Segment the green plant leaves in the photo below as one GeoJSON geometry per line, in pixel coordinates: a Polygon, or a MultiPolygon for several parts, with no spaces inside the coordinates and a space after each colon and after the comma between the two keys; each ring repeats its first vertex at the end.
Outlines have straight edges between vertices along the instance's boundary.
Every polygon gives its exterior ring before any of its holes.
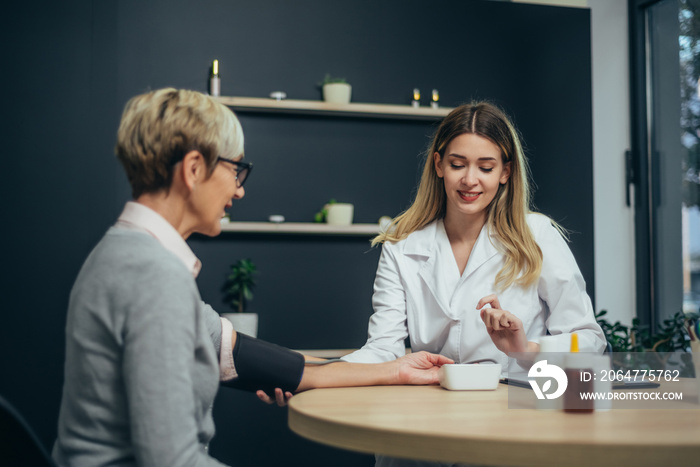
{"type": "Polygon", "coordinates": [[[321,210],[314,215],[314,222],[319,223],[327,222],[326,221],[328,213],[328,207],[329,205],[337,203],[338,202],[334,199],[330,199],[322,208],[321,210]]]}
{"type": "Polygon", "coordinates": [[[326,74],[324,78],[318,85],[322,87],[322,86],[326,84],[347,83],[346,79],[345,78],[333,77],[329,74],[326,74]]]}
{"type": "Polygon", "coordinates": [[[240,312],[244,312],[247,302],[253,300],[253,290],[256,285],[256,279],[257,269],[254,263],[249,259],[241,259],[232,265],[224,287],[225,297],[235,311],[240,312]]]}
{"type": "Polygon", "coordinates": [[[690,339],[685,330],[685,315],[679,311],[672,317],[663,321],[657,328],[656,333],[652,335],[648,326],[640,324],[639,319],[634,317],[631,328],[623,325],[617,320],[613,325],[603,317],[608,314],[606,310],[602,310],[595,316],[614,352],[644,352],[648,351],[665,352],[673,352],[677,351],[688,352],[690,347],[690,339]]]}

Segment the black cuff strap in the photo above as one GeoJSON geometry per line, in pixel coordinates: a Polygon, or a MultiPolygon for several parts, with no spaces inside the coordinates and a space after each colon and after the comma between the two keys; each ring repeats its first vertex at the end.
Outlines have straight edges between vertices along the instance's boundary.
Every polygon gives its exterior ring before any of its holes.
{"type": "Polygon", "coordinates": [[[235,367],[238,374],[236,379],[221,383],[225,386],[248,391],[264,390],[268,395],[274,396],[274,389],[279,387],[285,392],[294,392],[300,384],[304,369],[305,360],[302,354],[268,342],[245,335],[237,332],[237,338],[232,353],[235,367]]]}

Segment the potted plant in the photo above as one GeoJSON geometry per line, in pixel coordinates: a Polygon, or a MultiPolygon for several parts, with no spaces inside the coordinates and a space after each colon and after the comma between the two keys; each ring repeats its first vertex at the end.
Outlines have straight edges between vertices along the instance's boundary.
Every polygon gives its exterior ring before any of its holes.
{"type": "Polygon", "coordinates": [[[319,212],[317,212],[314,216],[314,222],[319,223],[324,223],[327,221],[328,211],[329,206],[338,202],[334,199],[330,199],[329,202],[324,205],[319,212]]]}
{"type": "Polygon", "coordinates": [[[322,88],[324,101],[328,103],[346,104],[350,103],[352,87],[348,84],[345,78],[333,78],[328,73],[320,84],[322,88]]]}
{"type": "Polygon", "coordinates": [[[257,313],[253,313],[245,312],[247,303],[253,299],[253,290],[256,285],[256,279],[257,269],[254,263],[249,259],[242,259],[232,264],[224,286],[225,298],[235,312],[222,314],[226,318],[231,321],[235,330],[254,337],[257,336],[258,317],[257,313]]]}
{"type": "Polygon", "coordinates": [[[354,205],[349,203],[338,203],[335,199],[331,199],[328,203],[324,205],[320,211],[315,214],[314,218],[314,222],[320,223],[324,222],[330,225],[343,226],[351,225],[353,220],[354,210],[354,205]]]}
{"type": "Polygon", "coordinates": [[[690,348],[690,338],[687,332],[684,313],[678,312],[670,318],[664,320],[657,328],[656,332],[652,334],[648,325],[641,325],[638,318],[632,319],[632,326],[628,327],[617,321],[612,325],[605,317],[608,310],[602,310],[594,316],[606,336],[607,341],[611,343],[613,352],[688,352],[690,348]]]}
{"type": "Polygon", "coordinates": [[[606,320],[607,310],[602,310],[595,316],[605,335],[606,339],[612,346],[613,356],[613,363],[615,367],[637,368],[644,369],[641,365],[631,360],[637,359],[642,361],[644,365],[652,364],[652,369],[664,368],[674,352],[679,352],[681,356],[679,366],[681,376],[692,377],[694,373],[693,366],[689,352],[691,341],[686,325],[686,318],[680,311],[657,326],[656,332],[652,333],[649,326],[641,324],[638,318],[633,318],[631,327],[626,326],[617,321],[613,324],[606,320]],[[644,352],[646,356],[639,357],[644,352]]]}

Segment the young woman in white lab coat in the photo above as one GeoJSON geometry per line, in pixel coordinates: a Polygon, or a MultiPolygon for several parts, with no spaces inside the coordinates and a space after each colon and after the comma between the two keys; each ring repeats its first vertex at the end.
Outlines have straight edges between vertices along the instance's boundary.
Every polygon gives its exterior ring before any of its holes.
{"type": "Polygon", "coordinates": [[[503,112],[492,104],[482,102],[459,106],[445,118],[434,135],[415,200],[410,208],[396,218],[389,229],[374,239],[373,243],[383,245],[375,281],[372,301],[374,312],[370,319],[367,344],[343,359],[355,362],[383,362],[405,354],[405,338],[409,338],[412,351],[424,350],[441,354],[461,363],[493,360],[507,368],[508,352],[538,352],[538,339],[546,334],[561,335],[565,340],[573,331],[578,334],[581,351],[602,351],[605,345],[604,334],[596,322],[582,275],[560,229],[548,217],[531,211],[527,164],[516,130],[503,112]]]}

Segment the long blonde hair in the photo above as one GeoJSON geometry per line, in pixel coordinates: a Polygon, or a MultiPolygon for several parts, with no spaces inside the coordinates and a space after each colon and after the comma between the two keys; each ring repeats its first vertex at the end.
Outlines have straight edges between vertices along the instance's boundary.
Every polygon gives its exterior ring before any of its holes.
{"type": "Polygon", "coordinates": [[[414,201],[409,208],[394,219],[389,227],[372,240],[372,246],[386,241],[396,242],[404,239],[413,232],[444,216],[446,211],[446,195],[443,179],[437,175],[433,155],[437,152],[442,160],[448,144],[457,136],[468,133],[475,134],[491,141],[501,149],[503,164],[511,162],[511,172],[507,182],[499,187],[493,200],[488,207],[487,222],[492,234],[496,235],[504,249],[505,263],[495,278],[495,285],[498,290],[502,290],[514,284],[529,286],[539,278],[542,264],[542,253],[533,236],[526,221],[526,215],[530,213],[531,193],[529,181],[529,169],[517,131],[504,112],[489,102],[473,102],[456,108],[443,120],[434,135],[428,151],[420,183],[414,201]]]}

